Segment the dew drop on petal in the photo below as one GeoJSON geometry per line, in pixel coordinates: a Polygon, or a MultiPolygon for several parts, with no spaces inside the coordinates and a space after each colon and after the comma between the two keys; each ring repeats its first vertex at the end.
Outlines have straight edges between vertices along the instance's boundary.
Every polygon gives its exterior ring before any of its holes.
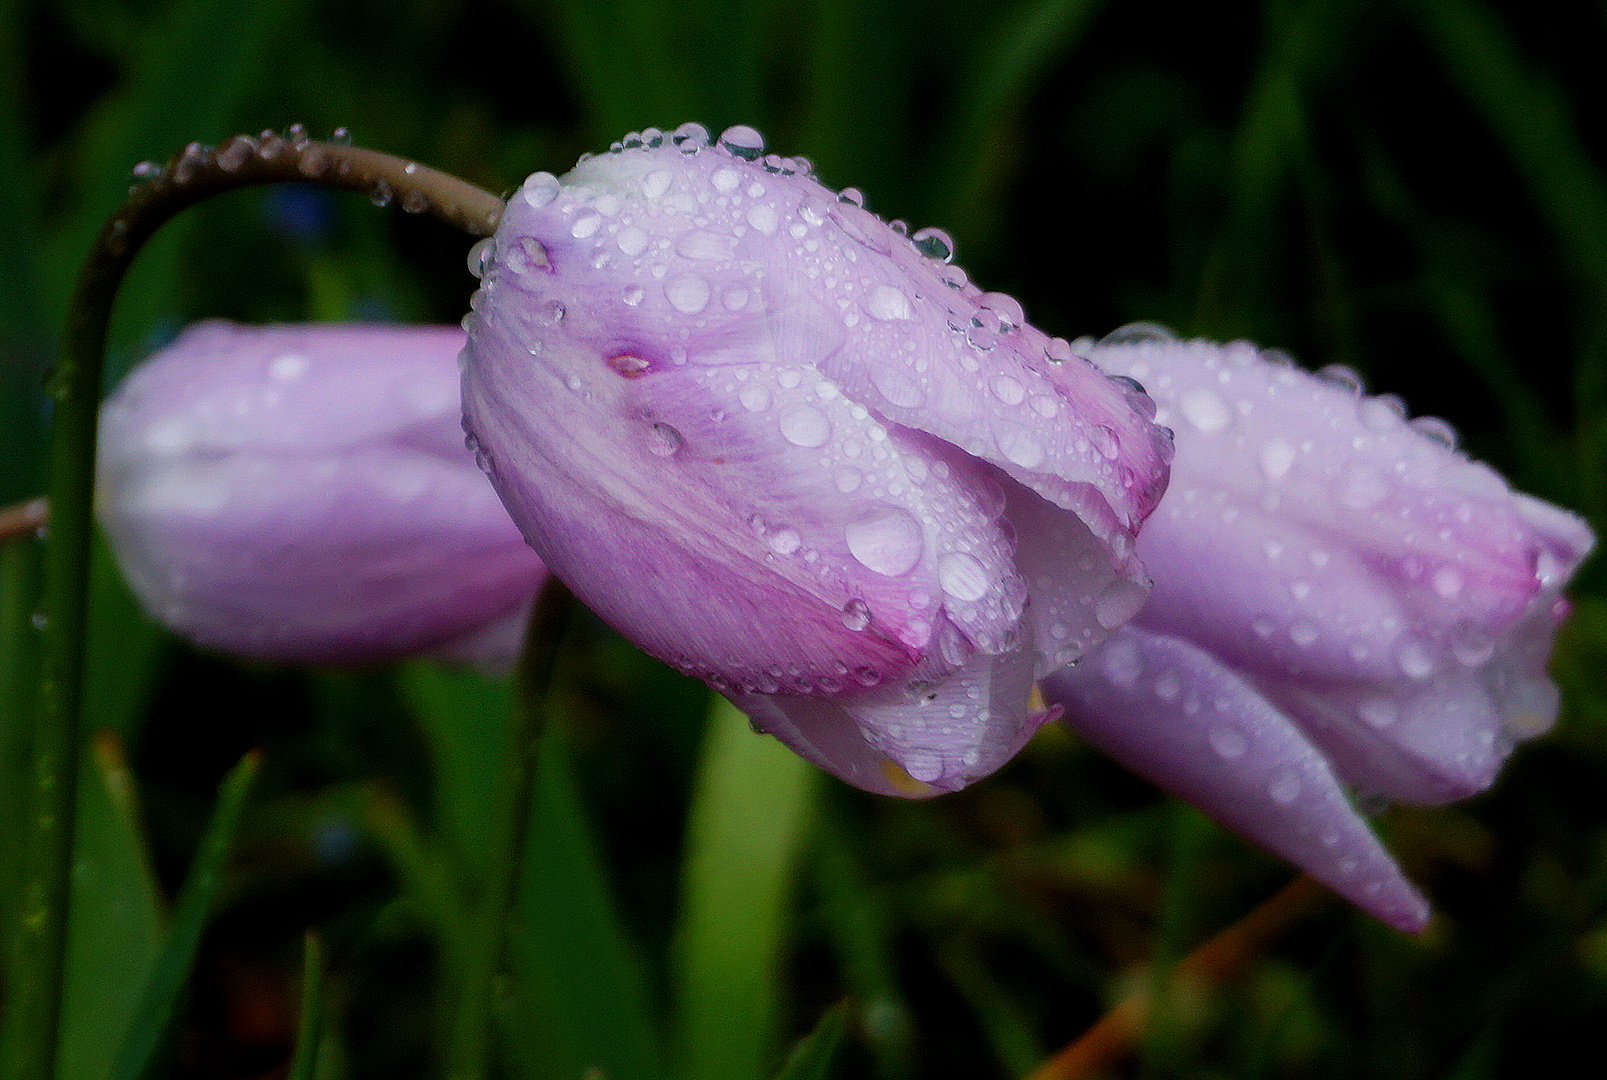
{"type": "Polygon", "coordinates": [[[846,466],[839,469],[836,474],[835,481],[837,490],[843,494],[850,494],[859,488],[863,481],[862,475],[856,468],[846,466]]]}
{"type": "Polygon", "coordinates": [[[554,326],[561,322],[566,314],[566,309],[563,303],[555,299],[544,302],[538,309],[537,316],[539,321],[548,326],[554,326]]]}
{"type": "Polygon", "coordinates": [[[524,202],[533,209],[541,209],[552,203],[559,193],[560,185],[556,177],[549,172],[539,172],[529,177],[521,187],[520,195],[524,202]]]}
{"type": "Polygon", "coordinates": [[[1408,637],[1398,645],[1396,651],[1396,659],[1403,673],[1412,679],[1423,679],[1432,674],[1436,667],[1434,659],[1422,642],[1408,637]]]}
{"type": "Polygon", "coordinates": [[[1201,387],[1196,387],[1184,392],[1179,401],[1179,408],[1184,418],[1202,432],[1216,432],[1228,426],[1232,419],[1232,411],[1225,399],[1214,391],[1201,387]]]}
{"type": "Polygon", "coordinates": [[[1283,478],[1289,471],[1292,466],[1295,455],[1294,447],[1287,441],[1280,439],[1273,439],[1262,446],[1259,457],[1261,468],[1267,479],[1276,481],[1283,478]]]}
{"type": "Polygon", "coordinates": [[[1460,570],[1453,567],[1442,567],[1432,575],[1432,585],[1435,592],[1445,599],[1453,599],[1462,593],[1464,582],[1464,577],[1460,570]]]}
{"type": "Polygon", "coordinates": [[[865,311],[876,319],[882,321],[892,321],[912,319],[912,311],[909,299],[902,291],[891,285],[883,284],[876,287],[864,302],[865,311]]]}
{"type": "Polygon", "coordinates": [[[622,297],[623,301],[627,306],[634,307],[640,304],[644,298],[645,292],[643,288],[639,285],[633,283],[626,286],[623,292],[622,297]]]}
{"type": "Polygon", "coordinates": [[[784,527],[777,530],[768,537],[766,541],[771,550],[780,555],[788,555],[794,553],[801,547],[802,541],[798,531],[789,527],[784,527]]]}
{"type": "Polygon", "coordinates": [[[1295,802],[1301,794],[1302,787],[1299,777],[1291,770],[1284,769],[1275,774],[1269,783],[1268,792],[1274,802],[1286,806],[1295,802]]]}
{"type": "Polygon", "coordinates": [[[781,432],[788,442],[803,448],[814,448],[825,444],[831,433],[831,422],[819,408],[803,403],[786,410],[780,417],[781,432]]]}
{"type": "Polygon", "coordinates": [[[684,314],[693,315],[705,310],[712,292],[707,282],[697,276],[685,275],[665,283],[664,290],[666,298],[675,309],[684,314]]]}
{"type": "Polygon", "coordinates": [[[718,145],[732,155],[746,161],[756,160],[763,154],[764,142],[762,135],[752,127],[745,125],[735,125],[728,128],[719,135],[718,145]]]}
{"type": "Polygon", "coordinates": [[[938,580],[945,593],[962,602],[973,602],[982,598],[988,591],[989,580],[985,568],[974,556],[963,552],[952,552],[943,556],[938,563],[938,580]]]}
{"type": "Polygon", "coordinates": [[[1101,652],[1100,663],[1102,671],[1111,684],[1120,688],[1129,689],[1136,685],[1142,673],[1142,660],[1139,650],[1133,642],[1123,639],[1118,639],[1107,643],[1101,652]]]}
{"type": "Polygon", "coordinates": [[[762,384],[755,382],[749,382],[739,391],[738,399],[745,409],[752,412],[760,412],[768,408],[772,402],[771,394],[768,388],[762,384]]]}
{"type": "Polygon", "coordinates": [[[659,422],[651,425],[648,437],[648,448],[654,455],[662,457],[672,457],[684,447],[684,438],[679,431],[669,424],[659,422]]]}
{"type": "Polygon", "coordinates": [[[1173,702],[1180,696],[1182,688],[1181,677],[1175,672],[1169,671],[1164,673],[1155,680],[1153,689],[1157,698],[1165,702],[1173,702]]]}
{"type": "Polygon", "coordinates": [[[920,560],[924,545],[924,539],[920,526],[909,512],[897,507],[885,506],[845,528],[845,537],[850,553],[866,568],[886,576],[899,576],[912,570],[920,560]]]}
{"type": "Polygon", "coordinates": [[[1045,453],[1043,444],[1035,434],[1023,426],[1001,423],[995,428],[1000,452],[1010,462],[1023,468],[1034,468],[1043,462],[1045,453]]]}
{"type": "Polygon", "coordinates": [[[856,632],[865,630],[870,624],[871,616],[868,606],[864,600],[857,598],[852,598],[844,605],[841,613],[844,626],[848,629],[856,632]]]}
{"type": "Polygon", "coordinates": [[[643,194],[650,200],[655,200],[661,197],[668,191],[673,179],[672,173],[668,170],[660,169],[648,174],[642,181],[643,194]]]}
{"type": "Polygon", "coordinates": [[[774,234],[779,224],[779,215],[773,207],[762,203],[755,203],[749,207],[746,213],[746,219],[749,225],[757,231],[767,236],[774,234]]]}
{"type": "Polygon", "coordinates": [[[1006,405],[1012,406],[1020,404],[1025,398],[1025,389],[1019,381],[1008,375],[1001,374],[995,377],[990,384],[994,396],[1000,401],[1006,405]]]}
{"type": "Polygon", "coordinates": [[[936,228],[924,228],[915,232],[911,237],[912,242],[923,255],[946,264],[952,262],[955,252],[955,246],[952,238],[946,231],[936,228]]]}
{"type": "Polygon", "coordinates": [[[570,229],[571,236],[577,239],[585,239],[590,237],[598,231],[603,222],[602,216],[594,212],[582,216],[573,223],[570,229]]]}
{"type": "Polygon", "coordinates": [[[1211,728],[1208,734],[1208,739],[1215,752],[1224,759],[1239,759],[1248,751],[1248,742],[1244,735],[1235,729],[1223,726],[1211,728]]]}
{"type": "Polygon", "coordinates": [[[1107,587],[1095,602],[1095,618],[1104,629],[1113,631],[1126,624],[1143,606],[1148,596],[1148,591],[1136,583],[1124,580],[1117,580],[1107,587]]]}
{"type": "Polygon", "coordinates": [[[1358,714],[1363,721],[1375,728],[1384,728],[1394,723],[1399,717],[1399,708],[1393,701],[1379,696],[1363,700],[1358,707],[1358,714]]]}
{"type": "Polygon", "coordinates": [[[646,249],[648,242],[648,237],[645,231],[637,226],[629,225],[620,229],[616,237],[616,243],[623,254],[632,257],[639,255],[646,249]]]}
{"type": "Polygon", "coordinates": [[[1475,667],[1486,663],[1494,654],[1495,640],[1492,634],[1482,626],[1469,622],[1458,627],[1453,633],[1451,640],[1451,650],[1458,662],[1468,667],[1475,667]]]}

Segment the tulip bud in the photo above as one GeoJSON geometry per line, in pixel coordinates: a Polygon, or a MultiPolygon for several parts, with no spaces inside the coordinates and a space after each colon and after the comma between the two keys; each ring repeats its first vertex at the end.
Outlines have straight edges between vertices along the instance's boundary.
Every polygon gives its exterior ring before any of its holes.
{"type": "Polygon", "coordinates": [[[1157,419],[1176,428],[1177,455],[1170,489],[1137,543],[1157,587],[1139,617],[1077,666],[1045,680],[1045,696],[1066,707],[1066,722],[1100,748],[1296,864],[1394,925],[1419,929],[1428,909],[1352,807],[1346,790],[1408,803],[1443,803],[1484,791],[1515,742],[1548,729],[1557,712],[1557,691],[1544,670],[1556,628],[1568,609],[1560,591],[1594,544],[1589,527],[1573,514],[1513,491],[1496,472],[1457,453],[1450,430],[1439,420],[1409,421],[1398,398],[1363,396],[1359,379],[1343,368],[1311,375],[1246,343],[1179,342],[1155,328],[1138,326],[1078,349],[1108,372],[1142,381],[1161,407],[1157,419]]]}
{"type": "Polygon", "coordinates": [[[464,338],[457,328],[289,327],[248,328],[216,322],[195,326],[130,375],[103,407],[99,448],[98,515],[131,588],[155,619],[202,646],[274,662],[367,663],[427,651],[494,664],[508,661],[518,646],[523,614],[544,573],[463,444],[456,359],[464,338]]]}
{"type": "Polygon", "coordinates": [[[538,172],[512,198],[486,254],[464,357],[464,417],[506,507],[543,560],[592,610],[646,650],[724,692],[762,728],[853,784],[907,796],[955,789],[998,768],[1044,721],[1026,708],[1033,677],[1072,661],[1133,615],[1148,589],[1132,540],[1163,489],[1170,446],[1137,388],[1112,381],[1028,324],[1014,300],[970,286],[943,234],[924,229],[913,238],[864,210],[857,192],[824,189],[803,163],[765,155],[756,131],[733,127],[711,146],[703,129],[690,124],[668,137],[649,131],[581,163],[562,180],[538,172]]]}

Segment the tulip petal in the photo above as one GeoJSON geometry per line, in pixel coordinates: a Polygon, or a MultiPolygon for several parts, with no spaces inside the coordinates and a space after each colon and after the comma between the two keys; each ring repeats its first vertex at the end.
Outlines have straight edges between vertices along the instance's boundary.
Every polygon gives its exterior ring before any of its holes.
{"type": "Polygon", "coordinates": [[[1177,639],[1127,626],[1077,665],[1052,675],[1042,683],[1046,701],[1066,706],[1065,723],[1101,750],[1231,828],[1300,867],[1392,926],[1416,932],[1427,922],[1428,907],[1353,808],[1326,761],[1295,724],[1240,677],[1209,654],[1177,639]]]}
{"type": "Polygon", "coordinates": [[[506,648],[477,649],[477,632],[520,611],[545,575],[543,567],[518,534],[460,437],[456,356],[465,336],[456,328],[292,327],[247,328],[214,322],[195,327],[130,375],[102,410],[97,512],[130,585],[155,618],[203,646],[279,662],[366,663],[457,645],[457,654],[494,662],[506,659],[506,648]]]}
{"type": "Polygon", "coordinates": [[[757,728],[777,737],[795,751],[849,783],[874,792],[905,797],[926,797],[958,789],[996,770],[1017,753],[1043,723],[1059,715],[1055,710],[1030,715],[1025,707],[1031,687],[1032,649],[1025,648],[1000,655],[977,654],[958,670],[941,678],[822,698],[782,695],[729,694],[733,703],[750,717],[757,728]]]}

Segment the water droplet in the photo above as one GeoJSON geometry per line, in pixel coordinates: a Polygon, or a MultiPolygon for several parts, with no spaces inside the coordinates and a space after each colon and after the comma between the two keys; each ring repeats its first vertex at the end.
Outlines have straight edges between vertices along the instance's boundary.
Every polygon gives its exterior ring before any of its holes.
{"type": "Polygon", "coordinates": [[[527,205],[533,209],[543,209],[554,201],[560,192],[561,186],[557,178],[549,172],[538,172],[527,178],[520,190],[520,196],[527,205]]]}
{"type": "Polygon", "coordinates": [[[1448,450],[1455,451],[1458,447],[1458,435],[1454,427],[1442,418],[1430,416],[1422,416],[1411,421],[1410,426],[1421,435],[1448,450]]]}
{"type": "Polygon", "coordinates": [[[277,357],[269,363],[269,373],[272,378],[279,381],[293,381],[303,375],[309,369],[309,360],[304,354],[287,353],[277,357]]]}
{"type": "Polygon", "coordinates": [[[641,303],[645,295],[644,289],[639,285],[633,283],[625,287],[622,296],[623,301],[627,306],[634,307],[641,303]]]}
{"type": "Polygon", "coordinates": [[[975,602],[987,594],[989,583],[987,572],[981,563],[972,555],[962,552],[951,552],[940,559],[938,565],[938,581],[944,592],[962,602],[975,602]]]}
{"type": "Polygon", "coordinates": [[[1282,479],[1290,470],[1295,458],[1295,449],[1290,443],[1282,439],[1273,439],[1262,446],[1259,457],[1262,470],[1267,479],[1275,481],[1282,479]]]}
{"type": "MultiPolygon", "coordinates": [[[[865,630],[871,623],[871,614],[867,604],[862,599],[854,598],[848,601],[842,609],[841,615],[844,626],[849,630],[857,632],[865,630]]],[[[874,685],[874,681],[865,685],[874,685]]]]}
{"type": "Polygon", "coordinates": [[[762,384],[755,382],[749,382],[738,392],[738,399],[745,409],[751,412],[761,412],[770,406],[772,399],[769,389],[762,384]]]}
{"type": "Polygon", "coordinates": [[[416,214],[429,210],[430,202],[428,196],[421,191],[414,190],[406,192],[401,205],[405,213],[416,214]]]}
{"type": "Polygon", "coordinates": [[[863,481],[862,475],[856,468],[846,466],[839,469],[836,474],[835,481],[837,489],[841,494],[850,494],[858,489],[863,481]]]}
{"type": "Polygon", "coordinates": [[[555,326],[563,320],[566,314],[565,304],[554,299],[543,302],[538,309],[537,314],[538,320],[546,326],[555,326]]]}
{"type": "Polygon", "coordinates": [[[257,142],[248,136],[236,135],[225,142],[219,149],[216,156],[217,165],[224,171],[231,173],[237,172],[258,151],[257,142]]]}
{"type": "Polygon", "coordinates": [[[1414,679],[1423,679],[1432,674],[1436,666],[1435,660],[1423,643],[1413,638],[1406,638],[1396,647],[1396,659],[1403,673],[1414,679]]]}
{"type": "Polygon", "coordinates": [[[629,257],[639,256],[647,246],[649,237],[646,232],[638,226],[628,225],[621,228],[615,238],[618,247],[622,253],[629,257]]]}
{"type": "Polygon", "coordinates": [[[779,216],[776,210],[768,204],[756,203],[749,207],[746,213],[746,219],[749,225],[759,232],[767,236],[774,234],[779,224],[779,216]]]}
{"type": "Polygon", "coordinates": [[[47,612],[42,608],[35,610],[30,617],[30,623],[35,630],[42,631],[46,630],[50,624],[50,618],[47,612]]]}
{"type": "Polygon", "coordinates": [[[1100,424],[1093,427],[1088,433],[1089,440],[1097,452],[1107,460],[1114,460],[1120,455],[1120,447],[1118,435],[1113,429],[1105,425],[1100,424]]]}
{"type": "Polygon", "coordinates": [[[732,155],[746,161],[753,161],[762,156],[764,149],[764,141],[762,135],[752,127],[744,125],[735,125],[726,129],[719,137],[718,145],[732,155]]]}
{"type": "Polygon", "coordinates": [[[693,152],[709,144],[710,138],[707,128],[697,122],[688,122],[677,127],[670,137],[673,144],[682,148],[683,152],[693,152]]]}
{"type": "Polygon", "coordinates": [[[1019,381],[1008,375],[1001,374],[995,377],[990,384],[994,396],[1005,405],[1012,406],[1020,404],[1025,399],[1025,389],[1019,381]]]}
{"type": "Polygon", "coordinates": [[[942,229],[928,227],[916,231],[910,238],[915,247],[925,256],[947,264],[953,261],[955,254],[955,245],[951,236],[942,229]]]}
{"type": "Polygon", "coordinates": [[[369,200],[375,207],[386,207],[394,200],[394,192],[388,183],[382,180],[376,180],[369,193],[369,200]]]}
{"type": "Polygon", "coordinates": [[[849,187],[843,189],[838,196],[840,202],[849,204],[853,206],[863,208],[865,201],[864,193],[859,188],[849,187]]]}
{"type": "Polygon", "coordinates": [[[163,171],[161,166],[155,162],[147,160],[137,163],[131,171],[131,180],[135,183],[146,183],[154,181],[160,178],[163,171]]]}
{"type": "Polygon", "coordinates": [[[1339,389],[1352,396],[1359,397],[1365,392],[1365,383],[1360,374],[1350,367],[1339,364],[1330,364],[1313,373],[1317,379],[1339,389]]]}
{"type": "Polygon", "coordinates": [[[789,527],[783,527],[770,535],[766,541],[771,550],[780,555],[788,555],[794,553],[801,547],[802,539],[798,531],[789,527]]]}
{"type": "Polygon", "coordinates": [[[907,573],[919,563],[924,547],[924,537],[919,524],[909,512],[900,508],[884,505],[846,528],[845,537],[850,553],[863,565],[874,572],[891,577],[907,573]]]}
{"type": "Polygon", "coordinates": [[[1363,400],[1359,406],[1359,416],[1364,426],[1373,431],[1387,431],[1399,425],[1405,417],[1406,410],[1403,400],[1393,395],[1382,395],[1377,397],[1363,400]]]}
{"type": "Polygon", "coordinates": [[[1185,392],[1179,400],[1179,408],[1184,418],[1201,431],[1209,433],[1219,431],[1228,426],[1232,420],[1232,411],[1225,399],[1214,391],[1201,387],[1194,387],[1185,392]]]}
{"type": "Polygon", "coordinates": [[[863,304],[867,313],[877,320],[887,321],[910,320],[913,316],[909,298],[900,289],[888,284],[882,284],[875,288],[863,304]]]}
{"type": "Polygon", "coordinates": [[[1043,443],[1032,431],[1020,425],[1001,423],[996,426],[996,436],[1000,452],[1010,462],[1023,468],[1031,469],[1042,463],[1045,453],[1043,443]]]}
{"type": "Polygon", "coordinates": [[[1224,759],[1237,759],[1243,757],[1248,749],[1248,741],[1244,735],[1235,729],[1223,726],[1211,728],[1208,734],[1208,740],[1216,753],[1224,759]]]}
{"type": "Polygon", "coordinates": [[[1385,728],[1396,722],[1399,717],[1399,708],[1393,701],[1379,696],[1363,700],[1358,706],[1358,714],[1363,721],[1375,728],[1385,728]]]}
{"type": "Polygon", "coordinates": [[[469,250],[467,257],[467,266],[471,274],[477,279],[482,279],[490,264],[495,250],[494,239],[490,237],[485,237],[474,244],[469,250]]]}
{"type": "Polygon", "coordinates": [[[1113,631],[1124,625],[1135,616],[1144,604],[1148,596],[1148,590],[1134,582],[1119,579],[1111,583],[1095,602],[1095,618],[1104,629],[1113,631]]]}
{"type": "Polygon", "coordinates": [[[685,315],[696,315],[705,309],[711,296],[711,289],[707,282],[698,277],[687,275],[670,280],[664,287],[665,295],[672,307],[685,315]]]}
{"type": "Polygon", "coordinates": [[[339,126],[334,128],[328,141],[333,145],[342,146],[352,145],[353,137],[348,127],[339,126]]]}
{"type": "Polygon", "coordinates": [[[1286,806],[1295,802],[1301,794],[1302,787],[1299,777],[1291,770],[1284,769],[1275,774],[1268,786],[1268,793],[1275,803],[1286,806]]]}
{"type": "Polygon", "coordinates": [[[1445,599],[1453,599],[1462,593],[1464,585],[1464,577],[1461,571],[1453,567],[1442,567],[1435,572],[1432,577],[1432,585],[1435,592],[1445,599]]]}
{"type": "Polygon", "coordinates": [[[1100,340],[1098,345],[1105,346],[1140,344],[1148,342],[1173,343],[1179,339],[1167,326],[1151,322],[1135,322],[1118,328],[1100,340]]]}
{"type": "Polygon", "coordinates": [[[1293,624],[1290,628],[1290,638],[1298,646],[1304,648],[1308,647],[1315,643],[1320,633],[1315,625],[1308,621],[1302,620],[1293,624]]]}
{"type": "Polygon", "coordinates": [[[1168,671],[1159,676],[1155,681],[1153,690],[1157,698],[1164,702],[1173,702],[1180,696],[1182,688],[1181,678],[1176,672],[1168,671]]]}
{"type": "Polygon", "coordinates": [[[576,239],[586,239],[595,234],[600,228],[603,222],[603,215],[593,212],[582,216],[573,223],[569,231],[572,237],[576,239]]]}
{"type": "Polygon", "coordinates": [[[1142,673],[1142,657],[1136,644],[1125,639],[1117,639],[1107,643],[1101,651],[1100,664],[1104,675],[1112,685],[1128,690],[1136,685],[1142,673]]]}
{"type": "Polygon", "coordinates": [[[801,404],[786,410],[780,417],[781,432],[788,442],[803,448],[814,448],[823,445],[829,438],[831,431],[830,421],[820,409],[808,404],[801,404]]]}

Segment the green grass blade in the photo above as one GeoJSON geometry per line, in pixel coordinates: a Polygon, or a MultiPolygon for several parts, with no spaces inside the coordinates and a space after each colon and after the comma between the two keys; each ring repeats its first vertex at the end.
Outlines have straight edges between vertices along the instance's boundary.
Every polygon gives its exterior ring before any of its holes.
{"type": "Polygon", "coordinates": [[[549,732],[540,750],[537,783],[509,954],[515,1001],[507,1022],[508,1040],[523,1075],[535,1080],[550,1076],[581,1076],[594,1067],[611,1080],[640,1080],[660,1076],[660,1057],[644,973],[628,942],[600,854],[591,837],[561,737],[549,732]]]}
{"type": "Polygon", "coordinates": [[[121,742],[109,732],[96,738],[79,786],[79,825],[76,836],[62,1033],[58,1072],[65,1080],[104,1080],[113,1064],[120,1037],[132,1021],[163,940],[161,900],[143,839],[133,778],[124,760],[121,742]]]}
{"type": "Polygon", "coordinates": [[[323,986],[323,951],[318,937],[309,931],[305,939],[303,987],[296,1045],[287,1080],[313,1080],[317,1073],[325,1013],[323,986]]]}
{"type": "Polygon", "coordinates": [[[745,718],[723,698],[716,697],[690,815],[677,946],[679,1075],[697,1080],[751,1080],[769,1073],[778,1002],[777,974],[785,932],[789,887],[809,817],[814,771],[777,741],[753,735],[745,718]]]}
{"type": "Polygon", "coordinates": [[[122,1043],[112,1074],[113,1080],[140,1080],[150,1073],[182,997],[209,916],[219,888],[223,870],[245,802],[261,762],[260,752],[252,751],[224,778],[217,806],[177,900],[169,933],[147,982],[135,1018],[122,1043]]]}
{"type": "Polygon", "coordinates": [[[794,1048],[786,1064],[777,1076],[777,1080],[828,1080],[847,1025],[847,1003],[840,1003],[826,1012],[814,1030],[794,1048]]]}

